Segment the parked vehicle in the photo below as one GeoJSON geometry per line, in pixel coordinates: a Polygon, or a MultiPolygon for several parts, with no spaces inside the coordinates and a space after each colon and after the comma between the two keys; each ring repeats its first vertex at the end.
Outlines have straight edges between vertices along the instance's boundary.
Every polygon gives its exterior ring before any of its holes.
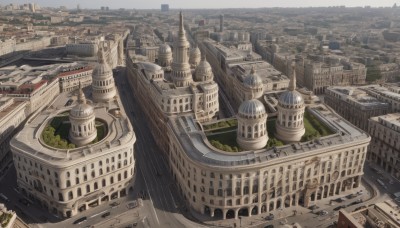
{"type": "Polygon", "coordinates": [[[103,218],[108,217],[110,214],[110,212],[106,212],[100,216],[103,218]]]}
{"type": "Polygon", "coordinates": [[[74,221],[73,224],[80,224],[86,221],[87,219],[86,215],[85,217],[82,217],[74,221]]]}
{"type": "Polygon", "coordinates": [[[9,202],[8,196],[7,198],[3,193],[0,193],[0,198],[5,201],[8,202],[9,202]]]}

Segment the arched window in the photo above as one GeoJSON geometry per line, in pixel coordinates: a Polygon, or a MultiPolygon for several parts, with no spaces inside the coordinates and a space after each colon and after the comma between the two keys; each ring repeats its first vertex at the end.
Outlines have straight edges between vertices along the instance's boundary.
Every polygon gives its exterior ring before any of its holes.
{"type": "Polygon", "coordinates": [[[103,171],[101,167],[99,170],[99,175],[103,175],[103,171]]]}
{"type": "Polygon", "coordinates": [[[70,180],[67,180],[66,183],[66,187],[70,187],[71,185],[70,180]]]}
{"type": "Polygon", "coordinates": [[[110,184],[113,184],[114,182],[114,178],[112,177],[110,177],[110,184]]]}
{"type": "Polygon", "coordinates": [[[96,181],[94,184],[94,190],[97,190],[98,188],[98,183],[96,181]]]}
{"type": "Polygon", "coordinates": [[[106,185],[106,180],[104,178],[102,181],[102,187],[105,187],[106,185]]]}
{"type": "Polygon", "coordinates": [[[86,185],[86,192],[89,193],[90,191],[90,185],[86,185]]]}
{"type": "Polygon", "coordinates": [[[77,184],[81,183],[79,181],[79,177],[76,177],[76,184],[77,184]]]}
{"type": "Polygon", "coordinates": [[[70,191],[68,193],[68,200],[72,200],[73,198],[73,193],[74,192],[70,191]]]}
{"type": "Polygon", "coordinates": [[[78,188],[77,191],[77,196],[80,197],[82,195],[81,188],[78,188]]]}
{"type": "Polygon", "coordinates": [[[121,174],[118,174],[118,181],[121,181],[121,174]]]}
{"type": "Polygon", "coordinates": [[[59,197],[59,201],[64,201],[63,196],[60,192],[58,195],[59,197]]]}
{"type": "Polygon", "coordinates": [[[126,179],[128,174],[127,175],[127,171],[124,171],[124,179],[126,179]]]}

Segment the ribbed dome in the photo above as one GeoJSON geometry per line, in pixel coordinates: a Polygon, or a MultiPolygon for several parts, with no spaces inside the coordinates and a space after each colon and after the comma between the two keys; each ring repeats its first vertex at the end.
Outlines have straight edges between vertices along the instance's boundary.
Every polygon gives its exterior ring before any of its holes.
{"type": "Polygon", "coordinates": [[[73,107],[70,112],[70,116],[76,118],[84,118],[89,117],[93,115],[94,111],[93,107],[90,105],[85,103],[81,103],[73,107]]]}
{"type": "Polygon", "coordinates": [[[157,72],[162,70],[162,67],[156,64],[152,63],[144,62],[139,63],[142,65],[143,69],[145,69],[147,71],[156,73],[157,72]]]}
{"type": "Polygon", "coordinates": [[[192,49],[190,53],[190,58],[195,57],[196,57],[200,58],[201,54],[201,52],[199,48],[197,47],[193,49],[192,49]]]}
{"type": "Polygon", "coordinates": [[[112,71],[110,67],[107,63],[98,63],[94,69],[93,71],[93,75],[92,77],[94,78],[99,77],[97,78],[107,77],[111,74],[112,76],[112,71]]]}
{"type": "Polygon", "coordinates": [[[208,62],[204,57],[200,62],[196,68],[196,73],[207,73],[212,71],[211,65],[208,62]]]}
{"type": "Polygon", "coordinates": [[[255,71],[253,67],[249,75],[245,77],[244,81],[244,85],[247,87],[252,88],[258,88],[263,86],[263,83],[261,78],[255,71]]]}
{"type": "Polygon", "coordinates": [[[292,91],[291,90],[284,92],[279,98],[279,104],[283,105],[287,105],[291,106],[300,105],[304,104],[304,100],[301,94],[295,90],[292,91]]]}
{"type": "Polygon", "coordinates": [[[238,113],[240,117],[249,118],[257,118],[261,116],[259,115],[263,115],[266,113],[264,105],[258,100],[254,99],[250,100],[248,100],[241,103],[243,104],[240,105],[238,113]]]}
{"type": "Polygon", "coordinates": [[[159,54],[167,54],[171,53],[172,55],[172,52],[171,47],[167,44],[163,43],[165,44],[160,45],[159,48],[159,54]]]}

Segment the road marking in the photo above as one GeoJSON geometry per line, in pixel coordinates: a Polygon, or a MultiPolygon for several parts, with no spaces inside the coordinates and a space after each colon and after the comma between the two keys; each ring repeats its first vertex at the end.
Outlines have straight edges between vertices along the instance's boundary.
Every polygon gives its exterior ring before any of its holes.
{"type": "MultiPolygon", "coordinates": [[[[156,218],[158,225],[160,224],[159,221],[157,214],[155,210],[153,201],[149,190],[148,190],[149,196],[152,206],[153,211],[156,217],[156,218]]],[[[139,168],[142,174],[143,178],[145,182],[146,188],[148,189],[148,187],[146,179],[141,167],[140,165],[139,168]]]]}
{"type": "Polygon", "coordinates": [[[89,217],[90,218],[96,217],[97,216],[103,213],[109,211],[107,210],[103,210],[105,211],[100,212],[89,217]]]}
{"type": "Polygon", "coordinates": [[[174,199],[171,191],[169,187],[168,190],[172,199],[173,203],[175,207],[176,209],[177,207],[177,205],[174,199]]]}

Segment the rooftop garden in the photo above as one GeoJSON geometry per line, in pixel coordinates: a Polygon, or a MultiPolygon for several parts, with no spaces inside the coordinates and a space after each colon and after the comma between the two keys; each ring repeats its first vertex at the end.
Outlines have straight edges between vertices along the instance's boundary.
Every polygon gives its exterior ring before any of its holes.
{"type": "MultiPolygon", "coordinates": [[[[243,151],[237,143],[236,141],[237,119],[230,119],[228,120],[223,120],[212,124],[206,125],[202,125],[207,138],[213,147],[228,152],[238,152],[243,151]]],[[[304,117],[305,134],[302,136],[301,142],[311,141],[313,139],[329,135],[335,133],[326,126],[314,116],[306,110],[304,117]]],[[[267,123],[267,128],[269,140],[265,148],[277,147],[281,146],[286,144],[275,137],[276,128],[275,127],[276,122],[276,118],[268,118],[267,123]]]]}
{"type": "Polygon", "coordinates": [[[4,212],[2,211],[0,211],[0,227],[7,227],[7,226],[12,218],[13,216],[13,214],[4,212]]]}
{"type": "MultiPolygon", "coordinates": [[[[44,143],[49,146],[61,149],[73,149],[77,146],[71,142],[68,137],[69,136],[69,132],[71,125],[69,119],[68,112],[67,112],[53,118],[45,128],[41,135],[44,143]]],[[[103,122],[96,120],[97,137],[91,143],[95,143],[103,139],[107,133],[106,130],[106,126],[103,122]]]]}

